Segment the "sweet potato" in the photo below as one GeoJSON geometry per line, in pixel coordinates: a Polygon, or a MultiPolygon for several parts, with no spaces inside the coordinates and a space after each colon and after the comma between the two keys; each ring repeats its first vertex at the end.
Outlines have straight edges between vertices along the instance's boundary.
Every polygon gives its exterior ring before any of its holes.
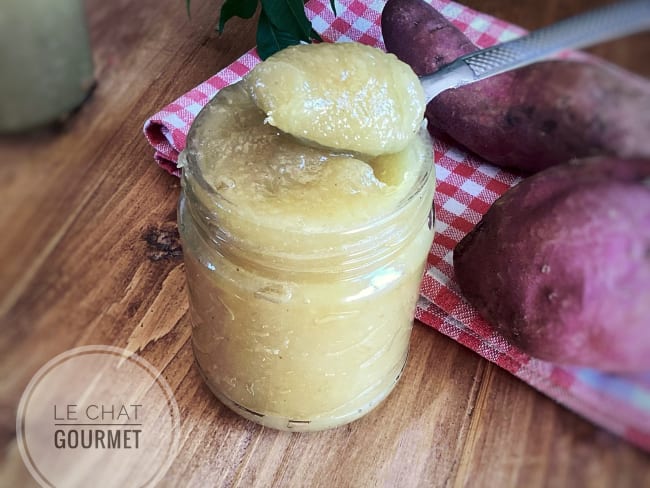
{"type": "MultiPolygon", "coordinates": [[[[580,61],[556,60],[541,62],[470,85],[442,93],[428,104],[426,115],[431,133],[438,137],[449,137],[486,160],[504,167],[533,172],[577,158],[599,155],[605,155],[625,158],[650,157],[650,82],[605,62],[592,63],[580,61]]],[[[388,0],[383,12],[381,22],[384,40],[388,50],[410,65],[418,75],[430,74],[453,59],[478,49],[438,12],[422,0],[388,0]]]]}
{"type": "Polygon", "coordinates": [[[486,320],[510,341],[532,356],[564,364],[588,366],[611,371],[637,371],[650,369],[650,160],[623,160],[599,158],[555,166],[529,177],[499,198],[475,228],[457,246],[454,252],[454,266],[457,280],[464,295],[486,320]]]}

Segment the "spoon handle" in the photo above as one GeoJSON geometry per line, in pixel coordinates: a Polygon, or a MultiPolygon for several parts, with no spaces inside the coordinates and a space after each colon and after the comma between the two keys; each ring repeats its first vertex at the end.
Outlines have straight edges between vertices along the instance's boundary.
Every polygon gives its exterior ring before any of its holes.
{"type": "Polygon", "coordinates": [[[471,53],[461,57],[430,75],[420,78],[428,102],[443,91],[474,82],[533,63],[564,49],[577,49],[645,30],[650,28],[650,0],[627,0],[598,8],[560,21],[513,40],[471,53]]]}

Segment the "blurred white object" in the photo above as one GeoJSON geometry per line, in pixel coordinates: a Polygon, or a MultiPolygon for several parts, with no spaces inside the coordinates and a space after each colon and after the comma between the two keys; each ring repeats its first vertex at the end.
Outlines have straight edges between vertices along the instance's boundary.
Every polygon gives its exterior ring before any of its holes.
{"type": "Polygon", "coordinates": [[[43,125],[63,118],[82,103],[93,85],[93,64],[83,8],[81,0],[3,0],[0,4],[0,132],[14,132],[43,125]]]}

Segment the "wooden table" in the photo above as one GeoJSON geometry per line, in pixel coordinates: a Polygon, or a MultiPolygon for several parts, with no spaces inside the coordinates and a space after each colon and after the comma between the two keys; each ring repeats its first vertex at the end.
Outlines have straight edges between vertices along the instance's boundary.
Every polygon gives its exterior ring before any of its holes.
{"type": "MultiPolygon", "coordinates": [[[[182,448],[165,479],[165,486],[631,486],[650,486],[650,456],[587,422],[474,353],[420,323],[415,326],[409,364],[394,394],[370,415],[346,427],[315,434],[288,434],[265,429],[234,416],[209,393],[193,364],[182,258],[178,245],[175,208],[179,190],[179,181],[158,169],[152,162],[152,151],[140,132],[146,117],[220,69],[254,45],[254,23],[233,19],[221,37],[213,31],[220,2],[193,0],[191,23],[180,0],[86,1],[99,85],[92,97],[61,130],[0,140],[0,228],[0,321],[0,486],[34,485],[19,456],[15,436],[16,407],[22,391],[38,368],[58,353],[84,344],[106,344],[132,348],[162,371],[175,392],[182,415],[182,448]]],[[[538,1],[474,0],[465,3],[532,29],[600,2],[587,0],[538,1]]],[[[650,78],[650,37],[639,35],[597,48],[596,53],[650,78]]]]}

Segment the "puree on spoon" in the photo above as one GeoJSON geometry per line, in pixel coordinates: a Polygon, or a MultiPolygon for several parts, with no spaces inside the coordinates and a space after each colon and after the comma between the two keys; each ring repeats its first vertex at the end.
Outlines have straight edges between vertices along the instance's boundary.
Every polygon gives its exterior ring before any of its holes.
{"type": "Polygon", "coordinates": [[[431,207],[435,184],[431,140],[422,124],[424,101],[411,82],[418,79],[403,63],[381,51],[349,43],[337,45],[306,45],[284,50],[261,64],[243,81],[221,90],[194,120],[183,156],[183,189],[179,206],[179,227],[182,239],[190,300],[193,346],[199,369],[213,392],[226,405],[248,419],[270,427],[291,430],[319,430],[347,423],[369,412],[393,389],[405,362],[415,306],[425,261],[433,237],[431,207]],[[291,77],[278,68],[276,56],[291,69],[291,77]],[[297,80],[309,80],[308,87],[296,93],[297,80]],[[310,102],[319,99],[330,104],[328,110],[310,102]],[[293,123],[293,128],[277,121],[293,123]]]}
{"type": "Polygon", "coordinates": [[[288,133],[329,148],[352,151],[373,156],[401,151],[406,147],[420,127],[424,114],[425,100],[421,84],[411,68],[393,55],[363,44],[351,43],[323,43],[306,46],[294,46],[286,48],[255,67],[245,81],[258,107],[267,115],[266,122],[288,133]]]}

